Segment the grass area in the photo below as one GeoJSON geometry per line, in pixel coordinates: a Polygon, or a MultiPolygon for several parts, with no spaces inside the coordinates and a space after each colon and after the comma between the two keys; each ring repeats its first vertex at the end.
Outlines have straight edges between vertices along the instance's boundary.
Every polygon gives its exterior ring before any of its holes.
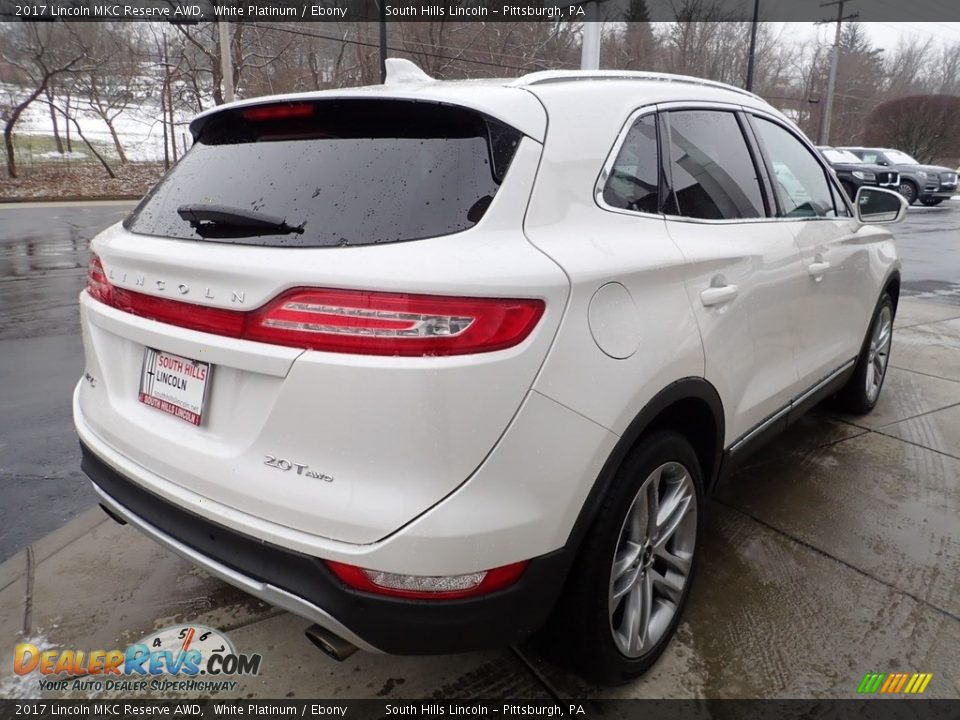
{"type": "MultiPolygon", "coordinates": [[[[19,167],[28,167],[34,165],[62,164],[73,165],[98,162],[87,146],[75,133],[71,134],[73,152],[86,154],[85,158],[72,158],[44,157],[44,153],[57,152],[56,142],[53,135],[38,135],[15,133],[13,137],[16,161],[19,167]]],[[[116,151],[112,143],[107,143],[97,140],[90,140],[93,147],[110,162],[117,159],[116,151]]],[[[64,145],[66,151],[66,141],[65,136],[61,135],[64,145]]]]}

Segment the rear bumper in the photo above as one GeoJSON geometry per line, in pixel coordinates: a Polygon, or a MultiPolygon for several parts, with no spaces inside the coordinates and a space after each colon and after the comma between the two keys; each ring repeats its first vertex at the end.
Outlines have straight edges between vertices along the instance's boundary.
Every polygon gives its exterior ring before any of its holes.
{"type": "Polygon", "coordinates": [[[173,505],[120,474],[81,442],[83,471],[89,476],[102,500],[111,511],[163,545],[221,579],[257,597],[318,624],[366,651],[408,655],[446,654],[506,646],[532,634],[545,623],[559,595],[573,555],[564,549],[533,559],[519,581],[509,588],[480,598],[444,601],[413,601],[375,596],[349,589],[332,575],[320,558],[277,546],[215,523],[173,505]]]}

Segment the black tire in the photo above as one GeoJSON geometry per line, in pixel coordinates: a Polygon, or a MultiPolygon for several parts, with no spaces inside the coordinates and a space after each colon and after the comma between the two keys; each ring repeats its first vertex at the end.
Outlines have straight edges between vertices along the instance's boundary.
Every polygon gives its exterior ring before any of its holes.
{"type": "Polygon", "coordinates": [[[922,205],[930,207],[940,205],[944,200],[944,198],[921,198],[920,201],[922,205]]]}
{"type": "Polygon", "coordinates": [[[877,404],[889,364],[889,353],[892,345],[894,308],[891,296],[885,292],[881,297],[874,312],[855,367],[853,374],[836,398],[839,407],[853,414],[862,415],[869,413],[877,404]],[[868,386],[868,374],[872,371],[875,375],[878,369],[875,360],[878,351],[874,347],[878,323],[884,322],[884,318],[888,318],[889,326],[889,337],[884,341],[885,351],[883,358],[883,366],[878,383],[872,383],[868,386]],[[875,385],[875,392],[871,393],[867,388],[875,385]]]}
{"type": "MultiPolygon", "coordinates": [[[[690,444],[681,434],[670,431],[660,431],[645,437],[627,457],[617,474],[602,506],[580,549],[561,599],[550,621],[537,640],[547,656],[591,681],[604,685],[623,684],[643,674],[662,654],[676,630],[688,597],[698,558],[703,512],[703,480],[697,456],[690,444]],[[664,493],[662,509],[678,494],[681,486],[687,488],[695,502],[693,513],[683,509],[674,516],[683,518],[665,546],[676,557],[690,553],[688,570],[676,603],[667,600],[654,583],[674,571],[654,553],[641,555],[620,577],[631,573],[638,580],[627,580],[621,587],[637,587],[642,595],[643,578],[650,577],[648,587],[654,587],[647,599],[651,621],[645,628],[656,627],[657,639],[649,636],[650,648],[637,648],[637,655],[631,658],[621,652],[614,635],[614,622],[626,623],[627,602],[633,593],[627,590],[620,601],[614,601],[613,564],[632,530],[626,525],[627,516],[652,474],[666,466],[659,485],[664,493]],[[675,544],[678,537],[684,542],[682,550],[675,544]],[[611,617],[611,603],[617,608],[611,617]],[[681,475],[679,468],[686,469],[686,475],[681,475]],[[661,614],[672,610],[674,615],[661,614]]],[[[644,489],[643,503],[649,496],[644,489]]]]}
{"type": "Polygon", "coordinates": [[[898,187],[898,191],[906,200],[908,205],[912,205],[916,201],[919,194],[918,187],[911,180],[901,180],[900,184],[898,187]]]}

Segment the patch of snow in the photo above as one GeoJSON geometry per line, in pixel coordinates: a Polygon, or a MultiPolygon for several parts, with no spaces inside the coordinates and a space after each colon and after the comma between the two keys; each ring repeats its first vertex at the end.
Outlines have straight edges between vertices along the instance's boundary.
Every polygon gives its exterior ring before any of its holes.
{"type": "MultiPolygon", "coordinates": [[[[14,674],[0,678],[0,698],[15,699],[24,699],[36,697],[39,692],[37,674],[29,673],[25,675],[14,674]]],[[[18,639],[17,645],[28,643],[37,647],[42,652],[57,647],[39,631],[33,635],[18,639]]]]}
{"type": "Polygon", "coordinates": [[[86,153],[77,151],[60,153],[53,151],[49,151],[49,152],[38,154],[37,157],[48,159],[58,159],[69,160],[73,159],[80,160],[88,157],[86,153]]]}
{"type": "MultiPolygon", "coordinates": [[[[151,99],[140,104],[130,106],[113,121],[125,153],[130,161],[157,161],[163,159],[163,130],[160,104],[151,99]]],[[[53,126],[48,105],[39,99],[29,106],[16,125],[15,132],[27,135],[53,136],[53,126]]],[[[92,112],[80,109],[77,113],[77,121],[88,140],[103,143],[112,148],[113,139],[105,122],[92,112]]],[[[188,149],[193,142],[187,127],[192,116],[186,115],[175,115],[177,154],[182,154],[185,145],[188,149]]],[[[23,89],[4,83],[0,83],[0,96],[18,97],[23,95],[23,89]]],[[[71,122],[70,130],[74,151],[85,147],[71,122]]],[[[66,120],[58,113],[57,120],[61,138],[66,139],[66,120]]],[[[72,107],[83,106],[83,99],[73,96],[72,107]]],[[[59,105],[63,104],[60,100],[54,99],[59,105]]]]}

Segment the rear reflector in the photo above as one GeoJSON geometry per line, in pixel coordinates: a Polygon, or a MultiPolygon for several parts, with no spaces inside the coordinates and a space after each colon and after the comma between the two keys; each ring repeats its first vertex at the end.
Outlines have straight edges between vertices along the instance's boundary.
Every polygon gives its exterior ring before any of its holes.
{"type": "Polygon", "coordinates": [[[529,562],[523,561],[489,570],[459,575],[437,576],[406,575],[366,569],[351,565],[332,561],[324,561],[329,568],[341,582],[354,589],[381,595],[414,599],[431,599],[438,600],[464,598],[488,594],[512,585],[521,577],[529,562]]]}
{"type": "Polygon", "coordinates": [[[209,333],[279,345],[331,352],[394,356],[425,356],[456,355],[496,351],[517,345],[529,335],[541,317],[545,308],[543,300],[436,296],[317,288],[299,288],[287,291],[258,309],[243,312],[209,307],[144,294],[113,286],[108,280],[97,255],[92,255],[89,268],[88,291],[92,297],[120,310],[165,323],[209,333]]]}

